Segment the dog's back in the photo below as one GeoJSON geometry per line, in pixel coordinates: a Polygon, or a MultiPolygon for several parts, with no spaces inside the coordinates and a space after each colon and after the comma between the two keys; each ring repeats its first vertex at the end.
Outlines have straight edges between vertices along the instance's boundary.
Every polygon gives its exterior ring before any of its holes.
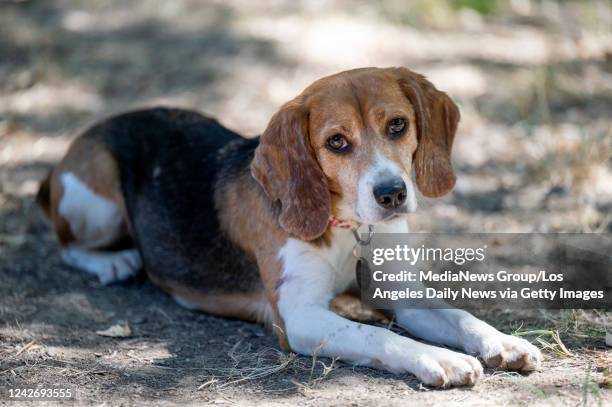
{"type": "Polygon", "coordinates": [[[225,205],[231,205],[224,196],[224,190],[236,183],[247,189],[259,188],[250,179],[249,165],[259,139],[246,139],[227,129],[214,120],[195,112],[177,109],[155,108],[123,114],[98,123],[75,140],[66,156],[41,186],[37,200],[52,220],[64,249],[64,259],[81,269],[89,267],[105,282],[120,280],[134,274],[141,265],[154,282],[172,294],[184,305],[201,309],[206,296],[214,296],[216,305],[220,297],[229,296],[226,301],[240,301],[240,295],[260,299],[263,292],[254,257],[233,243],[219,221],[225,205]],[[127,240],[135,246],[126,250],[124,242],[120,251],[108,250],[127,240]],[[93,251],[102,251],[104,257],[92,257],[93,251]]]}

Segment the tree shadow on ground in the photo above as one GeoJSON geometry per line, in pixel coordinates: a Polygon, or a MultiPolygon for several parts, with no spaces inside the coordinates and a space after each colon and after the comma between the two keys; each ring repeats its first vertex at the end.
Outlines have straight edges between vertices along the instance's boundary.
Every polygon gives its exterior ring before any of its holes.
{"type": "MultiPolygon", "coordinates": [[[[254,63],[267,64],[272,67],[293,66],[295,62],[286,60],[277,51],[275,42],[240,34],[233,27],[232,9],[220,3],[202,5],[197,11],[212,16],[196,28],[186,29],[175,22],[146,17],[134,19],[111,29],[90,25],[77,30],[67,29],[65,21],[69,13],[76,11],[51,2],[25,2],[0,5],[7,15],[0,31],[0,72],[6,80],[0,86],[0,91],[6,92],[19,90],[26,93],[42,79],[59,89],[67,87],[75,92],[87,91],[88,98],[84,104],[77,96],[74,100],[54,100],[56,106],[28,110],[27,115],[17,111],[10,114],[10,119],[36,132],[57,135],[68,128],[75,129],[75,123],[91,120],[91,113],[120,111],[138,101],[155,98],[165,98],[185,94],[197,94],[199,99],[212,104],[223,96],[222,84],[242,69],[246,69],[254,63]]],[[[36,100],[37,94],[32,91],[31,98],[36,100]]]]}
{"type": "MultiPolygon", "coordinates": [[[[420,389],[418,380],[410,375],[395,375],[367,368],[359,368],[336,362],[336,368],[326,376],[324,368],[333,362],[325,357],[314,359],[289,355],[279,351],[273,334],[259,325],[192,312],[180,307],[159,289],[145,279],[103,287],[91,276],[63,265],[59,258],[58,244],[48,230],[36,218],[32,205],[24,205],[25,209],[0,213],[0,224],[15,215],[32,220],[21,242],[1,242],[0,247],[0,324],[5,345],[11,344],[19,348],[31,341],[52,350],[31,355],[25,352],[19,357],[1,357],[2,369],[17,372],[9,381],[14,385],[35,378],[41,383],[60,382],[83,388],[94,379],[103,393],[142,394],[146,400],[156,394],[171,399],[188,389],[192,389],[194,398],[241,391],[265,393],[267,397],[280,399],[316,386],[325,386],[356,379],[393,381],[404,384],[415,390],[420,389]],[[129,324],[133,332],[130,338],[116,339],[99,336],[95,332],[124,321],[129,324]],[[211,380],[217,380],[199,394],[197,387],[211,380]],[[54,374],[59,368],[68,372],[62,378],[54,374]],[[263,377],[249,378],[259,370],[263,377]],[[149,349],[153,357],[147,357],[149,349]]],[[[542,323],[532,316],[519,318],[525,327],[537,327],[542,323]]],[[[515,314],[498,318],[496,325],[518,324],[515,314]]],[[[574,344],[578,348],[585,344],[574,344]]]]}
{"type": "MultiPolygon", "coordinates": [[[[324,365],[331,366],[331,360],[318,358],[312,368],[313,359],[280,352],[274,334],[259,325],[197,313],[181,308],[158,288],[144,278],[122,284],[103,287],[91,276],[63,265],[59,258],[59,248],[52,235],[37,221],[32,221],[22,241],[16,242],[3,241],[0,245],[0,324],[5,345],[11,344],[20,347],[31,340],[53,351],[30,355],[25,352],[19,357],[0,357],[2,371],[11,370],[17,373],[8,381],[18,384],[35,376],[40,383],[60,381],[83,387],[90,378],[105,379],[98,385],[110,393],[122,391],[133,392],[135,387],[149,389],[144,393],[166,392],[168,398],[176,388],[186,385],[194,391],[203,382],[215,378],[221,386],[237,380],[230,391],[257,391],[280,397],[301,391],[294,381],[308,387],[317,383],[324,373],[324,365]],[[133,332],[130,338],[122,339],[105,338],[94,333],[120,321],[127,321],[133,332]],[[158,352],[161,348],[167,353],[143,363],[130,361],[129,350],[146,348],[158,352]],[[61,368],[70,370],[66,377],[59,377],[52,372],[61,368]],[[266,371],[274,371],[255,379],[243,379],[266,371]],[[119,350],[120,354],[112,356],[113,350],[119,350]]],[[[347,376],[400,380],[417,389],[418,381],[410,375],[397,376],[366,368],[355,368],[335,361],[336,369],[325,378],[331,383],[347,376]]],[[[0,223],[13,216],[24,216],[18,210],[0,213],[0,223]]],[[[147,354],[147,350],[132,357],[136,359],[147,354]]],[[[26,216],[35,219],[34,214],[26,216]]]]}

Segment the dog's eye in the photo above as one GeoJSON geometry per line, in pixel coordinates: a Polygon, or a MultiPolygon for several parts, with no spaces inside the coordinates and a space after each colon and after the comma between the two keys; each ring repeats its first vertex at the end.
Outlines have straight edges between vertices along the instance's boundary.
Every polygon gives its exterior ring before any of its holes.
{"type": "Polygon", "coordinates": [[[340,134],[336,134],[328,138],[327,142],[327,146],[331,151],[339,153],[347,152],[350,148],[350,144],[344,136],[340,134]]]}
{"type": "Polygon", "coordinates": [[[388,135],[395,138],[400,136],[405,132],[407,125],[407,123],[405,119],[401,118],[395,118],[391,120],[390,119],[388,126],[388,135]]]}

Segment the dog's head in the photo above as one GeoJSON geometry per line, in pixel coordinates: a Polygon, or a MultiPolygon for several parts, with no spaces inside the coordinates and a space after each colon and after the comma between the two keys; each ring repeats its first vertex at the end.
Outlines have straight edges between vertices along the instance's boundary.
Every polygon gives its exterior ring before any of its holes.
{"type": "Polygon", "coordinates": [[[340,73],[316,81],[293,100],[283,105],[270,121],[262,136],[251,166],[252,174],[272,201],[280,201],[281,209],[279,220],[281,226],[289,233],[304,240],[312,240],[323,234],[331,217],[363,223],[376,224],[416,209],[416,197],[410,174],[414,165],[417,187],[426,197],[439,197],[449,192],[455,185],[455,176],[451,163],[451,149],[459,118],[459,109],[446,94],[439,91],[422,76],[404,68],[365,68],[340,73]]]}

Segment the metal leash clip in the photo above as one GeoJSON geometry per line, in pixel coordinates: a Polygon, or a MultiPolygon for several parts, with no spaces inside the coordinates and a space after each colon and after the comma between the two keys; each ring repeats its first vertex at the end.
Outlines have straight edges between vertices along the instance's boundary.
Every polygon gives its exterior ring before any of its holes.
{"type": "Polygon", "coordinates": [[[353,255],[357,258],[356,267],[356,279],[360,290],[367,290],[369,287],[371,279],[370,267],[367,259],[358,252],[358,248],[367,246],[371,243],[373,236],[373,225],[368,225],[368,235],[366,239],[362,239],[356,228],[352,229],[352,232],[355,238],[356,242],[353,249],[353,255]]]}

